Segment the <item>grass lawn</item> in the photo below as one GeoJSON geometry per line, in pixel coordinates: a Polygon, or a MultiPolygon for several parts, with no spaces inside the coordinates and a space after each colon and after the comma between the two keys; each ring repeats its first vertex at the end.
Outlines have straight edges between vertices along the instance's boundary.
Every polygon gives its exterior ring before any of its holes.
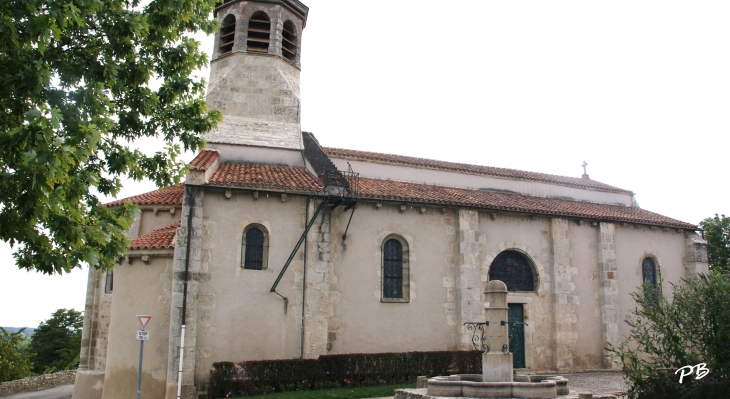
{"type": "Polygon", "coordinates": [[[310,390],[278,393],[255,397],[255,398],[278,399],[315,399],[319,398],[336,399],[349,399],[372,398],[390,396],[394,396],[394,389],[411,388],[416,388],[415,382],[408,384],[402,384],[375,386],[348,388],[341,388],[321,390],[310,390]]]}

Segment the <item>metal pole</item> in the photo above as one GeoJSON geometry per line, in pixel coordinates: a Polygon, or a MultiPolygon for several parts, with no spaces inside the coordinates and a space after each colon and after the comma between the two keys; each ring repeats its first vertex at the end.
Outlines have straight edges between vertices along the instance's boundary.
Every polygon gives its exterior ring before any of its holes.
{"type": "Polygon", "coordinates": [[[181,398],[183,371],[184,346],[185,332],[185,323],[181,327],[181,340],[180,349],[179,366],[178,377],[177,398],[179,399],[181,398]]]}
{"type": "Polygon", "coordinates": [[[138,365],[138,373],[137,386],[137,390],[136,399],[140,399],[141,387],[142,362],[143,358],[143,352],[144,340],[140,340],[139,360],[138,365]]]}
{"type": "Polygon", "coordinates": [[[177,392],[177,399],[181,399],[182,393],[183,365],[185,342],[186,316],[186,310],[189,268],[189,262],[190,258],[192,223],[195,204],[193,189],[186,186],[186,197],[188,201],[187,207],[188,213],[187,226],[184,276],[183,285],[183,298],[181,319],[180,353],[179,358],[178,383],[177,392]]]}

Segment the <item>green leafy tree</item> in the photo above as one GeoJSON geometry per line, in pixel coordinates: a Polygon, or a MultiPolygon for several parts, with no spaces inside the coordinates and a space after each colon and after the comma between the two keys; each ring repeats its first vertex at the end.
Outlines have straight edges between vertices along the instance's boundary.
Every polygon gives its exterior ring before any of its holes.
{"type": "Polygon", "coordinates": [[[723,215],[716,214],[711,218],[707,218],[700,222],[700,226],[704,229],[704,236],[707,242],[707,249],[710,268],[718,271],[722,273],[730,273],[730,218],[723,215]]]}
{"type": "Polygon", "coordinates": [[[41,323],[31,338],[30,350],[35,354],[33,371],[40,374],[75,368],[79,358],[81,335],[83,323],[83,317],[81,313],[74,310],[60,309],[53,313],[51,318],[41,323]]]}
{"type": "Polygon", "coordinates": [[[124,235],[132,220],[132,205],[111,210],[101,205],[96,194],[115,196],[121,188],[121,178],[150,179],[161,187],[179,182],[185,165],[178,157],[182,150],[199,150],[204,143],[200,135],[212,128],[222,119],[219,111],[208,111],[204,98],[205,81],[191,77],[193,72],[207,64],[207,57],[190,35],[201,30],[211,34],[218,25],[211,15],[216,0],[153,0],[144,5],[138,0],[2,0],[0,4],[0,160],[0,239],[16,247],[14,254],[18,267],[50,274],[67,272],[84,262],[93,267],[107,269],[112,267],[118,255],[125,250],[128,240],[124,235]],[[164,143],[164,150],[148,154],[129,145],[142,138],[156,138],[164,143]]]}
{"type": "Polygon", "coordinates": [[[644,294],[649,287],[632,294],[638,305],[626,321],[631,327],[630,337],[612,350],[622,364],[628,384],[627,396],[631,399],[678,399],[688,394],[687,398],[713,398],[725,397],[730,390],[730,295],[730,275],[713,271],[708,275],[700,275],[682,281],[675,286],[672,293],[661,293],[654,290],[652,295],[644,294]],[[704,362],[710,374],[698,380],[696,371],[679,382],[680,375],[690,370],[677,372],[681,367],[697,365],[704,362]]]}
{"type": "Polygon", "coordinates": [[[9,332],[0,326],[0,382],[9,381],[24,378],[32,375],[32,361],[31,363],[32,354],[22,349],[27,340],[23,334],[24,328],[16,332],[9,332]]]}

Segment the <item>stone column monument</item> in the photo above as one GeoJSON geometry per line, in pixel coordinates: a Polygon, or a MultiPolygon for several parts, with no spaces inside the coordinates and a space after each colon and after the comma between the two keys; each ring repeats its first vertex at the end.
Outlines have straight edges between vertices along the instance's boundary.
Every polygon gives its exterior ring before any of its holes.
{"type": "Polygon", "coordinates": [[[554,398],[558,395],[566,395],[570,392],[567,386],[568,380],[560,376],[550,375],[513,375],[513,357],[509,349],[509,328],[507,296],[508,291],[504,281],[492,280],[487,283],[485,290],[485,322],[467,322],[474,334],[472,338],[475,349],[482,349],[482,374],[462,374],[434,377],[427,380],[427,387],[423,389],[404,389],[395,391],[395,399],[427,399],[443,397],[491,398],[522,398],[527,399],[554,398]]]}
{"type": "Polygon", "coordinates": [[[487,283],[485,291],[485,309],[487,326],[485,326],[485,342],[490,351],[482,354],[482,364],[483,382],[513,382],[513,356],[509,349],[509,327],[508,320],[507,287],[502,281],[493,280],[487,283]]]}

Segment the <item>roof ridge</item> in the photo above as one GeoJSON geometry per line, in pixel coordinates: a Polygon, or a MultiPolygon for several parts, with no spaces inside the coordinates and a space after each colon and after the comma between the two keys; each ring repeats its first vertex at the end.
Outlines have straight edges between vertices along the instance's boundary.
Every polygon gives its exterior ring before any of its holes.
{"type": "MultiPolygon", "coordinates": [[[[177,221],[163,227],[158,228],[144,235],[143,236],[148,235],[153,233],[175,229],[179,228],[181,225],[181,221],[177,221]]],[[[141,236],[139,236],[139,237],[143,237],[141,236]]]]}
{"type": "Polygon", "coordinates": [[[180,182],[179,184],[171,186],[159,188],[154,190],[131,196],[111,201],[103,205],[110,207],[122,206],[128,202],[131,202],[140,205],[182,205],[184,188],[185,184],[180,182]]]}
{"type": "Polygon", "coordinates": [[[220,155],[219,151],[215,149],[205,149],[200,151],[192,161],[188,164],[189,170],[195,170],[206,171],[209,167],[213,165],[220,155]]]}

